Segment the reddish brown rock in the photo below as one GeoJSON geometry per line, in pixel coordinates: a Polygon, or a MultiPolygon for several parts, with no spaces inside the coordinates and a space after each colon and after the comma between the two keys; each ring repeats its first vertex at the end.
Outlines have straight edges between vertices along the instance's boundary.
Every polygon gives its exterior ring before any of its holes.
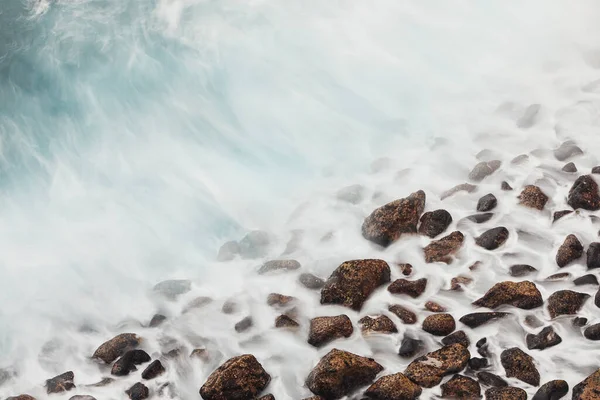
{"type": "Polygon", "coordinates": [[[435,302],[431,301],[427,301],[425,304],[425,308],[430,311],[433,312],[446,312],[447,310],[447,308],[435,302]]]}
{"type": "Polygon", "coordinates": [[[411,281],[404,279],[399,279],[395,281],[388,287],[388,291],[393,294],[406,294],[414,298],[418,297],[425,291],[427,283],[427,279],[423,277],[422,279],[411,281]]]}
{"type": "Polygon", "coordinates": [[[412,381],[423,387],[430,388],[439,384],[444,376],[463,370],[467,364],[470,357],[469,351],[463,346],[459,344],[454,344],[449,346],[445,346],[439,350],[429,353],[425,356],[418,358],[409,365],[404,374],[412,381]]]}
{"type": "Polygon", "coordinates": [[[556,261],[557,265],[561,268],[578,259],[583,255],[583,246],[576,236],[570,233],[566,238],[562,245],[559,248],[556,257],[556,261]]]}
{"type": "Polygon", "coordinates": [[[573,388],[573,400],[596,400],[600,398],[600,369],[599,369],[584,380],[578,384],[573,388]]]}
{"type": "Polygon", "coordinates": [[[50,379],[46,380],[45,388],[48,394],[56,393],[60,393],[72,390],[76,387],[74,383],[74,374],[71,370],[62,374],[50,379]]]}
{"type": "Polygon", "coordinates": [[[139,382],[138,382],[131,387],[127,390],[125,392],[131,400],[140,400],[147,399],[149,396],[149,390],[146,386],[139,382]]]}
{"type": "Polygon", "coordinates": [[[567,382],[563,380],[554,380],[546,383],[537,391],[532,400],[558,400],[563,397],[566,396],[569,390],[569,386],[567,382]]]}
{"type": "Polygon", "coordinates": [[[326,399],[337,399],[351,393],[358,388],[372,382],[378,373],[382,371],[383,367],[372,359],[360,356],[344,351],[334,349],[323,357],[311,372],[306,381],[306,385],[313,393],[326,399]]]}
{"type": "Polygon", "coordinates": [[[95,351],[92,357],[103,361],[108,364],[112,363],[116,359],[121,356],[128,350],[137,347],[141,339],[136,335],[132,333],[125,333],[119,335],[104,343],[95,351]]]}
{"type": "Polygon", "coordinates": [[[353,330],[352,321],[345,315],[338,315],[340,316],[326,317],[320,317],[314,318],[310,321],[310,325],[308,343],[315,347],[319,347],[339,338],[352,336],[353,330]]]}
{"type": "Polygon", "coordinates": [[[505,243],[508,238],[509,234],[508,230],[504,227],[497,227],[489,230],[485,232],[474,241],[479,246],[484,248],[488,250],[494,250],[498,248],[505,243]]]}
{"type": "Polygon", "coordinates": [[[384,315],[380,315],[374,318],[367,316],[360,319],[359,322],[361,325],[361,330],[363,334],[374,333],[397,333],[398,331],[393,321],[388,317],[384,315]]]}
{"type": "Polygon", "coordinates": [[[547,195],[543,193],[541,189],[537,186],[533,185],[529,185],[524,187],[523,191],[521,193],[518,197],[521,205],[531,208],[539,210],[543,210],[546,204],[549,199],[547,195]]]}
{"type": "Polygon", "coordinates": [[[553,222],[555,222],[563,217],[572,213],[574,212],[571,210],[563,210],[561,211],[556,211],[553,215],[553,222]]]}
{"type": "Polygon", "coordinates": [[[339,304],[353,309],[359,311],[366,300],[378,287],[390,281],[390,269],[387,263],[382,260],[367,259],[365,260],[355,260],[345,262],[336,269],[327,281],[321,292],[321,304],[339,304]]]}
{"type": "Polygon", "coordinates": [[[456,324],[454,318],[449,314],[435,314],[427,317],[425,319],[422,326],[423,330],[433,335],[438,336],[444,336],[448,335],[453,332],[456,328],[456,324]]]}
{"type": "Polygon", "coordinates": [[[511,387],[496,387],[488,389],[485,393],[485,400],[527,400],[527,392],[521,388],[511,387]]]}
{"type": "Polygon", "coordinates": [[[542,306],[543,302],[541,294],[534,283],[529,281],[515,282],[506,281],[494,285],[484,296],[473,303],[474,305],[494,309],[502,305],[511,305],[518,308],[525,309],[530,309],[542,306]]]}
{"type": "Polygon", "coordinates": [[[460,231],[456,231],[438,240],[432,242],[423,249],[426,263],[441,262],[448,264],[452,262],[453,255],[460,249],[464,241],[464,236],[460,231]]]}
{"type": "Polygon", "coordinates": [[[568,195],[567,202],[573,209],[583,209],[593,211],[600,210],[600,195],[597,182],[589,175],[583,175],[577,179],[571,188],[568,195]]]}
{"type": "Polygon", "coordinates": [[[439,209],[431,212],[424,213],[420,219],[421,223],[419,227],[418,232],[431,238],[433,238],[444,232],[452,222],[452,217],[449,212],[443,209],[439,209]]]}
{"type": "Polygon", "coordinates": [[[540,382],[540,375],[534,363],[533,358],[518,348],[514,347],[506,350],[501,353],[501,362],[506,372],[506,376],[510,378],[514,377],[533,386],[539,386],[540,382]]]}
{"type": "Polygon", "coordinates": [[[299,327],[299,324],[293,319],[289,316],[284,314],[279,316],[278,316],[275,321],[275,327],[278,328],[295,328],[299,327]]]}
{"type": "Polygon", "coordinates": [[[227,361],[212,373],[200,390],[200,394],[204,400],[227,400],[231,399],[246,400],[250,400],[256,398],[267,386],[270,381],[271,377],[263,368],[253,355],[247,354],[232,358],[227,361]]]}
{"type": "Polygon", "coordinates": [[[462,375],[455,375],[448,381],[441,386],[442,392],[442,398],[451,399],[456,399],[473,400],[481,398],[481,389],[479,383],[473,379],[462,375]]]}
{"type": "Polygon", "coordinates": [[[462,291],[464,286],[467,286],[473,282],[473,279],[469,277],[463,276],[459,276],[451,279],[450,285],[450,289],[454,291],[462,291]]]}
{"type": "Polygon", "coordinates": [[[404,234],[416,233],[419,218],[423,212],[425,205],[426,197],[424,191],[418,191],[403,199],[396,200],[377,209],[370,215],[365,220],[362,226],[362,236],[368,240],[385,247],[397,240],[404,234]]]}
{"type": "Polygon", "coordinates": [[[384,376],[379,379],[369,387],[365,393],[367,397],[377,400],[412,400],[416,399],[420,396],[422,389],[411,381],[401,373],[396,373],[396,374],[384,376]]]}
{"type": "Polygon", "coordinates": [[[458,320],[471,328],[475,328],[482,325],[494,320],[504,318],[510,314],[502,312],[480,312],[476,313],[471,313],[464,316],[458,320]]]}
{"type": "Polygon", "coordinates": [[[289,305],[293,303],[295,299],[294,297],[290,296],[288,296],[276,293],[272,293],[268,295],[267,300],[267,304],[270,306],[284,307],[289,305]]]}
{"type": "Polygon", "coordinates": [[[577,313],[583,305],[586,300],[590,297],[588,294],[576,292],[568,290],[563,290],[553,293],[547,300],[548,308],[551,318],[555,318],[561,315],[572,315],[577,313]]]}
{"type": "Polygon", "coordinates": [[[388,308],[389,311],[393,313],[401,319],[403,323],[408,324],[412,324],[416,323],[417,319],[416,314],[405,307],[397,304],[395,305],[390,305],[388,308]]]}

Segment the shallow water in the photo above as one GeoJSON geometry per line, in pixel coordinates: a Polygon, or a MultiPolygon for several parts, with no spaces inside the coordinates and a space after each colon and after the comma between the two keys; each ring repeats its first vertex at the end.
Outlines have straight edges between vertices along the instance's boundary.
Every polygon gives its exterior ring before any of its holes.
{"type": "MultiPolygon", "coordinates": [[[[425,4],[389,1],[220,1],[6,0],[0,6],[0,251],[0,366],[18,374],[0,388],[0,395],[27,392],[41,397],[43,380],[66,370],[75,370],[77,384],[94,383],[107,373],[86,359],[102,341],[125,330],[141,333],[150,353],[164,349],[163,336],[172,336],[189,349],[204,346],[219,353],[210,363],[173,362],[160,381],[175,381],[181,399],[195,398],[206,377],[223,359],[246,351],[255,354],[274,378],[268,389],[279,399],[308,397],[303,381],[315,362],[334,345],[365,355],[375,355],[390,373],[404,369],[396,354],[406,326],[396,336],[364,340],[358,331],[350,339],[316,350],[305,343],[305,332],[293,335],[271,329],[276,313],[263,303],[267,294],[274,291],[299,297],[301,319],[346,312],[355,323],[363,314],[380,312],[393,296],[379,291],[360,314],[339,308],[318,306],[318,294],[300,288],[294,274],[265,277],[254,273],[263,260],[215,263],[216,251],[225,240],[239,239],[251,229],[272,231],[276,241],[266,258],[279,257],[294,229],[304,230],[301,246],[293,255],[307,270],[325,277],[345,259],[380,257],[390,262],[408,261],[417,266],[415,277],[429,276],[428,293],[409,303],[418,311],[429,295],[441,298],[457,318],[471,309],[463,297],[476,298],[505,275],[509,254],[517,252],[519,261],[534,263],[543,277],[554,273],[553,252],[567,233],[578,233],[587,244],[595,238],[599,227],[572,218],[550,227],[550,216],[512,209],[513,194],[503,194],[494,224],[509,224],[542,237],[511,240],[501,252],[468,252],[447,269],[421,265],[422,237],[404,240],[382,252],[360,238],[360,223],[375,207],[421,188],[428,193],[427,209],[447,208],[456,221],[470,213],[479,196],[497,188],[497,181],[482,184],[476,194],[440,200],[439,193],[465,180],[481,149],[491,149],[504,164],[500,173],[516,188],[547,176],[542,185],[560,210],[569,186],[550,150],[568,138],[590,151],[576,162],[581,172],[597,164],[599,92],[595,84],[600,66],[596,1],[579,1],[576,8],[559,1],[504,2],[430,1],[425,4]],[[192,279],[192,290],[174,303],[161,299],[150,291],[156,282],[175,278],[192,279]],[[437,291],[479,259],[487,265],[464,294],[437,291]],[[366,187],[365,200],[354,206],[335,200],[337,190],[353,183],[366,187]],[[141,329],[134,321],[146,323],[157,310],[174,317],[164,330],[141,329]],[[200,311],[177,317],[187,301],[200,295],[210,295],[215,301],[200,311]],[[221,304],[231,296],[243,303],[243,309],[231,316],[220,314],[221,304]],[[514,155],[545,148],[526,166],[509,166],[514,155]],[[232,325],[250,313],[256,324],[248,334],[236,334],[232,325]],[[521,118],[530,104],[542,105],[530,122],[521,118]],[[391,159],[374,173],[370,164],[383,156],[391,159]],[[333,231],[333,239],[323,243],[320,238],[333,231]]],[[[571,336],[577,345],[559,346],[534,354],[544,381],[562,376],[573,386],[594,369],[600,356],[566,324],[555,327],[566,343],[571,336]]],[[[498,346],[524,345],[523,328],[516,322],[480,328],[476,335],[494,335],[498,346]]],[[[135,381],[132,375],[98,397],[123,398],[122,390],[135,381]]],[[[545,299],[558,284],[539,284],[545,299]]],[[[474,237],[483,228],[470,226],[462,230],[474,237]]],[[[581,314],[594,315],[594,304],[588,303],[581,314]]],[[[583,274],[584,266],[573,266],[574,276],[583,274]]]]}

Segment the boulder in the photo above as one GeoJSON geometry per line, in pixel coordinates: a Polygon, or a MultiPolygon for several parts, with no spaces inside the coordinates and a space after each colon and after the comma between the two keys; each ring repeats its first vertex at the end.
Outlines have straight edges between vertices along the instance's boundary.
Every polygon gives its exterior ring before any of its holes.
{"type": "Polygon", "coordinates": [[[505,243],[509,235],[509,231],[504,227],[497,227],[489,230],[485,232],[477,238],[476,237],[475,243],[479,246],[484,248],[488,250],[494,250],[498,248],[505,243]]]}
{"type": "Polygon", "coordinates": [[[111,363],[124,354],[127,350],[132,349],[138,346],[140,342],[140,338],[136,335],[132,333],[124,333],[117,336],[102,344],[94,353],[92,357],[96,359],[99,359],[108,364],[111,363]]]}
{"type": "Polygon", "coordinates": [[[534,363],[533,358],[515,346],[514,348],[504,350],[501,354],[501,362],[506,372],[506,376],[510,378],[514,377],[533,386],[539,386],[540,382],[540,375],[534,363]]]}
{"type": "Polygon", "coordinates": [[[456,328],[456,324],[454,318],[449,314],[442,313],[440,314],[436,314],[426,317],[424,321],[422,326],[423,330],[433,335],[438,336],[446,336],[453,332],[456,328]]]}
{"type": "Polygon", "coordinates": [[[485,212],[490,211],[496,207],[497,205],[497,198],[491,193],[479,198],[476,209],[479,212],[485,212]]]}
{"type": "Polygon", "coordinates": [[[461,247],[464,241],[464,236],[460,231],[455,231],[450,234],[438,240],[432,242],[423,249],[426,263],[441,262],[448,264],[452,262],[452,257],[461,247]]]}
{"type": "Polygon", "coordinates": [[[556,257],[556,261],[557,265],[561,268],[578,259],[583,255],[583,246],[576,236],[570,233],[566,238],[562,245],[559,248],[556,257]]]}
{"type": "Polygon", "coordinates": [[[592,211],[596,211],[600,209],[600,195],[597,182],[589,175],[583,175],[577,179],[571,188],[568,195],[567,202],[573,209],[583,209],[592,211]]]}
{"type": "Polygon", "coordinates": [[[532,309],[543,305],[543,300],[541,294],[534,283],[529,281],[515,282],[505,281],[495,285],[482,297],[474,302],[473,305],[494,309],[502,305],[511,305],[518,308],[525,309],[532,309]]]}
{"type": "Polygon", "coordinates": [[[562,339],[554,330],[551,326],[543,328],[538,334],[528,334],[526,337],[526,342],[528,349],[532,350],[533,349],[543,350],[547,348],[552,347],[561,343],[562,339]]]}
{"type": "Polygon", "coordinates": [[[384,376],[380,378],[368,388],[365,394],[368,397],[377,400],[412,400],[417,399],[423,390],[401,373],[396,373],[396,374],[384,376]]]}
{"type": "Polygon", "coordinates": [[[470,357],[469,351],[463,346],[459,344],[454,344],[449,346],[445,346],[438,350],[416,359],[409,365],[404,373],[409,379],[423,387],[430,388],[439,384],[442,380],[444,376],[463,370],[467,364],[470,357]]]}
{"type": "Polygon", "coordinates": [[[520,204],[527,207],[539,210],[543,210],[549,198],[538,186],[533,185],[529,185],[524,187],[523,191],[521,193],[518,197],[520,204]]]}
{"type": "Polygon", "coordinates": [[[324,317],[320,317],[314,318],[310,321],[310,325],[308,343],[315,347],[319,347],[339,338],[346,338],[351,336],[353,332],[352,322],[347,315],[338,315],[340,316],[324,317]]]}
{"type": "Polygon", "coordinates": [[[573,390],[572,400],[595,400],[599,398],[600,390],[600,369],[599,369],[574,387],[573,390]]]}
{"type": "Polygon", "coordinates": [[[415,313],[403,306],[396,304],[388,306],[388,310],[397,316],[401,319],[403,323],[408,324],[413,324],[417,322],[417,317],[415,313]]]}
{"type": "Polygon", "coordinates": [[[547,300],[548,308],[551,318],[555,318],[561,315],[572,315],[577,313],[583,305],[586,300],[590,297],[588,294],[576,292],[569,290],[561,290],[551,294],[547,300]]]}
{"type": "Polygon", "coordinates": [[[527,400],[527,392],[521,388],[511,387],[502,387],[498,388],[492,388],[488,389],[485,393],[485,400],[527,400]]]}
{"type": "Polygon", "coordinates": [[[125,392],[131,400],[140,400],[147,399],[149,396],[149,390],[146,386],[139,382],[138,382],[131,387],[127,390],[125,392]]]}
{"type": "Polygon", "coordinates": [[[45,386],[48,394],[59,393],[69,391],[75,388],[74,379],[74,373],[71,371],[69,371],[47,380],[45,386]]]}
{"type": "Polygon", "coordinates": [[[363,334],[376,333],[383,333],[388,334],[393,333],[397,333],[398,331],[393,321],[388,317],[384,315],[379,315],[374,318],[367,316],[360,319],[359,322],[361,325],[361,330],[363,334]]]}
{"type": "Polygon", "coordinates": [[[420,224],[418,232],[431,238],[433,238],[444,232],[452,222],[452,217],[449,212],[443,209],[433,211],[424,213],[420,219],[420,224]]]}
{"type": "Polygon", "coordinates": [[[459,319],[460,322],[471,328],[475,328],[482,325],[494,320],[503,318],[511,314],[502,312],[478,312],[476,313],[471,313],[464,316],[459,319]]]}
{"type": "Polygon", "coordinates": [[[271,377],[263,368],[253,355],[247,354],[229,359],[212,373],[200,390],[200,394],[204,400],[227,400],[231,399],[242,400],[251,400],[255,398],[266,388],[270,381],[271,377]]]}
{"type": "Polygon", "coordinates": [[[142,379],[147,380],[153,379],[161,375],[166,371],[164,367],[160,361],[156,360],[151,363],[148,366],[142,373],[141,375],[142,379]]]}
{"type": "Polygon", "coordinates": [[[404,294],[408,295],[413,298],[417,298],[425,291],[427,284],[427,278],[424,278],[413,281],[411,281],[404,279],[398,279],[388,286],[388,291],[393,294],[404,294]]]}
{"type": "Polygon", "coordinates": [[[554,380],[546,383],[540,387],[540,388],[533,397],[532,400],[558,400],[563,397],[566,396],[569,390],[569,386],[567,382],[563,380],[554,380]]]}
{"type": "Polygon", "coordinates": [[[442,393],[442,398],[453,399],[458,399],[473,400],[481,398],[481,389],[479,383],[473,379],[462,375],[456,374],[448,381],[441,385],[442,393]]]}

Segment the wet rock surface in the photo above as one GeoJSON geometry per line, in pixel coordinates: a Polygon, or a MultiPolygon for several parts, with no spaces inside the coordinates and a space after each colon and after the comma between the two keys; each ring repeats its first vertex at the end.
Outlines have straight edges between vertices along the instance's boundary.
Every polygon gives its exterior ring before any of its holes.
{"type": "Polygon", "coordinates": [[[526,276],[535,272],[537,272],[537,269],[529,265],[523,264],[516,264],[518,265],[513,265],[509,268],[509,272],[511,276],[515,277],[519,277],[526,276]]]}
{"type": "Polygon", "coordinates": [[[398,353],[400,357],[407,358],[411,358],[418,353],[423,349],[423,341],[407,336],[406,335],[403,339],[398,353]]]}
{"type": "Polygon", "coordinates": [[[139,382],[130,387],[127,391],[126,389],[126,393],[131,400],[140,400],[147,399],[149,396],[149,389],[143,384],[139,382]]]}
{"type": "Polygon", "coordinates": [[[417,322],[417,317],[415,313],[407,308],[400,305],[397,304],[388,306],[388,310],[400,318],[404,324],[413,324],[417,322]]]}
{"type": "Polygon", "coordinates": [[[452,217],[449,212],[443,209],[439,209],[431,212],[427,212],[422,215],[420,219],[420,224],[418,232],[431,238],[433,238],[439,235],[445,231],[452,222],[452,217]]]}
{"type": "Polygon", "coordinates": [[[502,378],[492,373],[485,371],[483,371],[476,374],[477,377],[480,383],[486,386],[502,388],[500,387],[507,387],[508,383],[502,378]]]}
{"type": "Polygon", "coordinates": [[[478,312],[476,313],[471,313],[464,316],[459,319],[460,322],[471,328],[475,328],[488,323],[495,320],[504,318],[511,314],[503,312],[478,312]]]}
{"type": "Polygon", "coordinates": [[[310,325],[308,343],[315,347],[319,347],[339,338],[346,338],[352,335],[353,331],[352,323],[348,316],[344,315],[338,315],[340,316],[324,317],[320,317],[314,318],[310,321],[310,325]]]}
{"type": "Polygon", "coordinates": [[[600,390],[600,369],[599,369],[584,380],[578,384],[573,388],[572,400],[594,400],[599,398],[600,390]]]}
{"type": "Polygon", "coordinates": [[[431,315],[425,318],[423,322],[422,329],[427,332],[433,335],[438,336],[444,336],[448,335],[453,332],[456,328],[456,324],[454,318],[449,314],[434,314],[436,315],[431,315]]]}
{"type": "Polygon", "coordinates": [[[521,388],[511,387],[503,387],[499,388],[492,388],[488,389],[485,393],[485,400],[527,400],[527,392],[521,388]]]}
{"type": "Polygon", "coordinates": [[[537,186],[533,185],[529,185],[524,187],[523,191],[521,193],[518,197],[520,204],[527,207],[539,210],[543,210],[545,206],[549,199],[547,195],[537,186]]]}
{"type": "Polygon", "coordinates": [[[275,324],[274,324],[276,328],[296,328],[300,326],[299,323],[289,316],[284,314],[282,314],[275,319],[275,324]]]}
{"type": "Polygon", "coordinates": [[[507,228],[503,227],[497,227],[489,230],[485,232],[476,239],[475,242],[478,246],[482,247],[488,250],[494,250],[498,248],[505,243],[508,238],[509,234],[507,228]]]}
{"type": "Polygon", "coordinates": [[[160,361],[156,360],[151,363],[148,366],[142,373],[141,375],[142,379],[147,380],[153,379],[161,375],[166,371],[164,367],[160,361]]]}
{"type": "Polygon", "coordinates": [[[592,274],[587,274],[585,275],[575,279],[573,282],[576,286],[591,285],[597,286],[599,284],[598,280],[596,276],[592,274]]]}
{"type": "Polygon", "coordinates": [[[445,346],[439,350],[429,353],[425,356],[420,357],[415,360],[409,365],[404,373],[410,380],[423,387],[429,388],[439,384],[444,376],[461,371],[465,368],[470,358],[470,353],[465,347],[459,344],[454,344],[449,346],[445,346]]]}
{"type": "Polygon", "coordinates": [[[427,263],[438,262],[443,262],[448,264],[452,262],[452,257],[461,247],[464,241],[464,236],[460,231],[456,231],[438,240],[432,242],[424,248],[424,255],[427,263]]]}
{"type": "Polygon", "coordinates": [[[398,279],[388,286],[388,291],[393,294],[404,294],[408,295],[413,298],[417,298],[425,291],[427,284],[427,278],[423,278],[413,281],[402,279],[398,279]]]}
{"type": "Polygon", "coordinates": [[[577,314],[586,300],[590,297],[588,294],[576,292],[569,290],[561,290],[551,294],[547,300],[547,305],[551,318],[555,318],[562,315],[570,315],[577,314]]]}
{"type": "Polygon", "coordinates": [[[455,186],[452,188],[446,191],[441,194],[440,199],[443,200],[457,193],[461,192],[474,193],[478,186],[467,183],[463,183],[455,186]]]}
{"type": "Polygon", "coordinates": [[[443,306],[438,303],[431,301],[427,301],[425,304],[425,308],[430,311],[433,312],[446,312],[447,310],[447,308],[443,306]]]}
{"type": "Polygon", "coordinates": [[[569,390],[569,386],[567,382],[563,380],[554,380],[543,384],[533,397],[532,400],[557,400],[562,398],[567,395],[569,390]]]}
{"type": "Polygon", "coordinates": [[[480,224],[484,223],[490,220],[494,215],[494,213],[489,212],[487,213],[476,214],[466,217],[467,221],[468,220],[475,223],[480,224]]]}
{"type": "Polygon", "coordinates": [[[461,330],[462,331],[457,331],[447,336],[442,339],[442,344],[446,346],[454,344],[460,344],[466,348],[468,348],[470,344],[470,341],[468,337],[465,332],[461,330]]]}
{"type": "Polygon", "coordinates": [[[528,334],[526,337],[526,342],[528,349],[532,350],[533,349],[543,350],[550,347],[560,344],[562,342],[562,338],[557,334],[551,326],[546,327],[536,334],[528,334]]]}
{"type": "Polygon", "coordinates": [[[64,373],[47,380],[45,384],[46,390],[48,394],[59,393],[69,391],[75,388],[74,379],[74,373],[71,371],[69,371],[64,373]]]}
{"type": "Polygon", "coordinates": [[[200,394],[204,400],[225,400],[232,399],[249,400],[253,399],[265,389],[270,381],[271,377],[253,355],[247,354],[232,358],[227,361],[215,370],[208,378],[200,390],[200,394]]]}
{"type": "Polygon", "coordinates": [[[397,333],[398,331],[393,321],[388,317],[384,315],[380,315],[373,318],[368,316],[362,318],[358,321],[361,325],[361,330],[363,334],[376,333],[397,333]]]}
{"type": "Polygon", "coordinates": [[[299,282],[305,287],[313,290],[320,289],[325,285],[325,281],[322,279],[312,274],[308,273],[302,273],[299,277],[299,282]]]}
{"type": "Polygon", "coordinates": [[[600,323],[599,323],[588,326],[584,331],[584,335],[586,339],[595,341],[600,340],[600,323]]]}
{"type": "Polygon", "coordinates": [[[567,236],[563,243],[559,248],[557,252],[556,258],[556,262],[558,266],[562,268],[566,266],[572,262],[580,258],[583,254],[583,246],[579,240],[576,236],[571,234],[567,236]]]}
{"type": "Polygon", "coordinates": [[[422,389],[401,373],[396,373],[396,374],[384,376],[380,378],[368,388],[365,394],[369,398],[377,400],[411,400],[416,399],[422,394],[422,389]]]}
{"type": "Polygon", "coordinates": [[[474,379],[461,375],[455,375],[447,382],[441,385],[442,393],[442,398],[449,399],[466,399],[473,400],[481,398],[481,389],[479,383],[474,379]]]}
{"type": "Polygon", "coordinates": [[[560,219],[569,214],[573,213],[573,211],[571,210],[564,210],[560,211],[556,211],[553,215],[553,222],[555,222],[560,219]]]}
{"type": "Polygon", "coordinates": [[[586,253],[586,264],[588,269],[595,269],[600,268],[600,242],[594,242],[590,244],[586,253]]]}
{"type": "Polygon", "coordinates": [[[568,195],[567,202],[573,209],[582,209],[592,211],[596,211],[600,209],[600,195],[597,182],[589,175],[583,175],[577,179],[571,188],[568,195]]]}
{"type": "Polygon", "coordinates": [[[130,350],[128,351],[114,363],[111,370],[111,374],[117,376],[126,376],[131,372],[137,370],[136,366],[150,361],[151,357],[143,350],[136,349],[134,350],[130,350]]]}
{"type": "Polygon", "coordinates": [[[287,260],[281,259],[283,260],[274,260],[268,261],[261,266],[258,272],[260,274],[264,274],[281,271],[293,271],[301,268],[301,264],[295,260],[287,260]]]}
{"type": "Polygon", "coordinates": [[[138,346],[140,339],[138,336],[132,333],[123,333],[102,344],[94,353],[92,357],[103,361],[108,364],[112,363],[116,359],[124,354],[127,350],[132,349],[138,346]]]}
{"type": "Polygon", "coordinates": [[[510,378],[513,377],[518,379],[533,386],[539,386],[540,382],[540,375],[531,356],[527,354],[517,347],[505,350],[501,354],[501,363],[506,372],[506,376],[510,378]]]}
{"type": "Polygon", "coordinates": [[[479,212],[485,212],[490,211],[496,207],[497,205],[497,198],[491,193],[479,198],[476,209],[479,212]]]}
{"type": "Polygon", "coordinates": [[[529,281],[515,282],[506,281],[494,285],[484,296],[473,303],[474,305],[494,309],[502,305],[511,305],[518,308],[525,309],[532,309],[543,305],[543,300],[541,294],[534,283],[529,281]]]}

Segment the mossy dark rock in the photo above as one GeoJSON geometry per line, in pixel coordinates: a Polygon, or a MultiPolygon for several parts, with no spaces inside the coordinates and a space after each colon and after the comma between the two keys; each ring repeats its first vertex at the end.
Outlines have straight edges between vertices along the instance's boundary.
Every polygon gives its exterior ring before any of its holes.
{"type": "Polygon", "coordinates": [[[528,334],[526,337],[526,342],[528,349],[532,350],[533,349],[543,350],[547,348],[552,347],[561,343],[562,339],[554,330],[551,326],[543,328],[538,334],[528,334]]]}
{"type": "Polygon", "coordinates": [[[433,211],[424,213],[420,219],[420,224],[418,232],[431,238],[433,238],[439,235],[445,231],[452,222],[452,217],[449,212],[443,209],[433,211]]]}
{"type": "Polygon", "coordinates": [[[74,373],[71,371],[69,371],[47,380],[45,386],[48,394],[59,393],[69,391],[75,388],[74,379],[74,373]]]}
{"type": "Polygon", "coordinates": [[[506,372],[506,377],[514,377],[533,386],[539,386],[540,382],[540,375],[535,365],[533,358],[518,348],[514,347],[506,350],[501,353],[501,362],[506,372]]]}
{"type": "Polygon", "coordinates": [[[442,393],[442,398],[449,399],[456,399],[473,400],[481,398],[481,389],[479,383],[473,379],[462,375],[457,374],[448,381],[441,385],[442,393]]]}
{"type": "Polygon", "coordinates": [[[497,227],[489,230],[485,232],[476,239],[475,242],[478,246],[482,247],[488,250],[494,250],[498,248],[505,243],[509,235],[509,231],[504,227],[497,227]]]}
{"type": "Polygon", "coordinates": [[[338,315],[340,316],[322,317],[313,318],[310,322],[310,325],[308,343],[316,347],[322,346],[336,339],[345,337],[346,338],[352,335],[353,331],[352,323],[347,315],[338,315]]]}
{"type": "Polygon", "coordinates": [[[477,313],[471,313],[464,316],[458,320],[472,329],[490,322],[494,320],[503,318],[511,314],[502,312],[479,312],[477,313]]]}
{"type": "Polygon", "coordinates": [[[595,400],[599,398],[600,394],[600,369],[599,369],[584,380],[578,384],[573,388],[573,393],[572,400],[595,400]]]}
{"type": "Polygon", "coordinates": [[[432,242],[423,249],[426,263],[441,262],[448,264],[452,262],[453,256],[461,247],[464,241],[464,236],[460,231],[455,231],[450,234],[438,240],[432,242]]]}
{"type": "Polygon", "coordinates": [[[451,344],[453,345],[445,346],[438,350],[427,354],[426,356],[420,357],[415,360],[409,365],[404,373],[409,379],[423,387],[430,388],[439,384],[444,376],[461,371],[465,368],[470,358],[470,353],[465,347],[459,344],[451,344]]]}
{"type": "Polygon", "coordinates": [[[556,261],[557,265],[561,268],[578,259],[583,255],[583,246],[579,240],[575,235],[571,234],[566,237],[566,238],[562,245],[558,249],[556,257],[556,261]]]}
{"type": "Polygon", "coordinates": [[[548,308],[551,318],[555,318],[561,315],[571,315],[576,314],[581,308],[586,300],[590,297],[588,294],[576,292],[569,290],[561,290],[551,294],[547,300],[548,308]]]}
{"type": "Polygon", "coordinates": [[[377,400],[412,400],[417,399],[423,390],[401,373],[396,373],[396,374],[384,376],[380,378],[368,388],[365,394],[368,397],[377,400]]]}
{"type": "Polygon", "coordinates": [[[423,330],[433,335],[438,336],[444,336],[448,335],[453,332],[456,328],[456,324],[454,318],[449,314],[441,313],[443,314],[437,314],[431,315],[425,318],[422,326],[423,330]]]}
{"type": "Polygon", "coordinates": [[[533,397],[532,400],[558,400],[567,395],[569,390],[569,386],[567,382],[563,380],[554,380],[546,383],[540,387],[540,388],[533,397]]]}
{"type": "Polygon", "coordinates": [[[388,306],[388,310],[393,313],[401,319],[403,323],[408,324],[412,324],[416,323],[417,319],[416,314],[412,311],[401,305],[396,304],[388,306]]]}
{"type": "Polygon", "coordinates": [[[543,210],[546,204],[549,199],[547,195],[537,186],[533,185],[529,185],[524,187],[524,188],[520,195],[518,196],[519,200],[519,204],[531,208],[539,210],[543,210]]]}
{"type": "Polygon", "coordinates": [[[567,202],[573,209],[583,209],[592,211],[596,211],[600,209],[600,195],[598,185],[594,179],[589,175],[583,175],[577,179],[571,188],[568,195],[567,202]]]}
{"type": "Polygon", "coordinates": [[[488,389],[485,393],[485,400],[527,400],[527,392],[521,388],[511,387],[497,387],[488,389]]]}
{"type": "Polygon", "coordinates": [[[408,295],[413,298],[417,298],[425,291],[427,284],[427,278],[422,278],[422,279],[411,281],[404,279],[398,279],[388,286],[388,291],[393,294],[404,294],[408,295]]]}
{"type": "Polygon", "coordinates": [[[543,305],[543,300],[541,294],[534,283],[529,281],[515,282],[507,281],[495,284],[484,296],[473,303],[474,305],[494,309],[502,305],[511,305],[518,308],[525,309],[532,309],[543,305]]]}
{"type": "Polygon", "coordinates": [[[121,356],[128,350],[135,348],[139,345],[140,339],[136,334],[130,333],[124,333],[117,336],[102,344],[94,353],[92,357],[103,361],[108,364],[112,363],[116,359],[121,356]]]}
{"type": "Polygon", "coordinates": [[[200,394],[204,400],[227,400],[231,399],[242,400],[250,400],[256,398],[267,386],[270,381],[271,377],[263,368],[253,355],[247,354],[229,359],[212,373],[200,390],[200,394]]]}
{"type": "Polygon", "coordinates": [[[393,321],[388,317],[384,315],[379,315],[374,318],[367,316],[360,319],[359,322],[361,325],[361,330],[363,334],[376,333],[397,333],[398,331],[393,321]]]}

